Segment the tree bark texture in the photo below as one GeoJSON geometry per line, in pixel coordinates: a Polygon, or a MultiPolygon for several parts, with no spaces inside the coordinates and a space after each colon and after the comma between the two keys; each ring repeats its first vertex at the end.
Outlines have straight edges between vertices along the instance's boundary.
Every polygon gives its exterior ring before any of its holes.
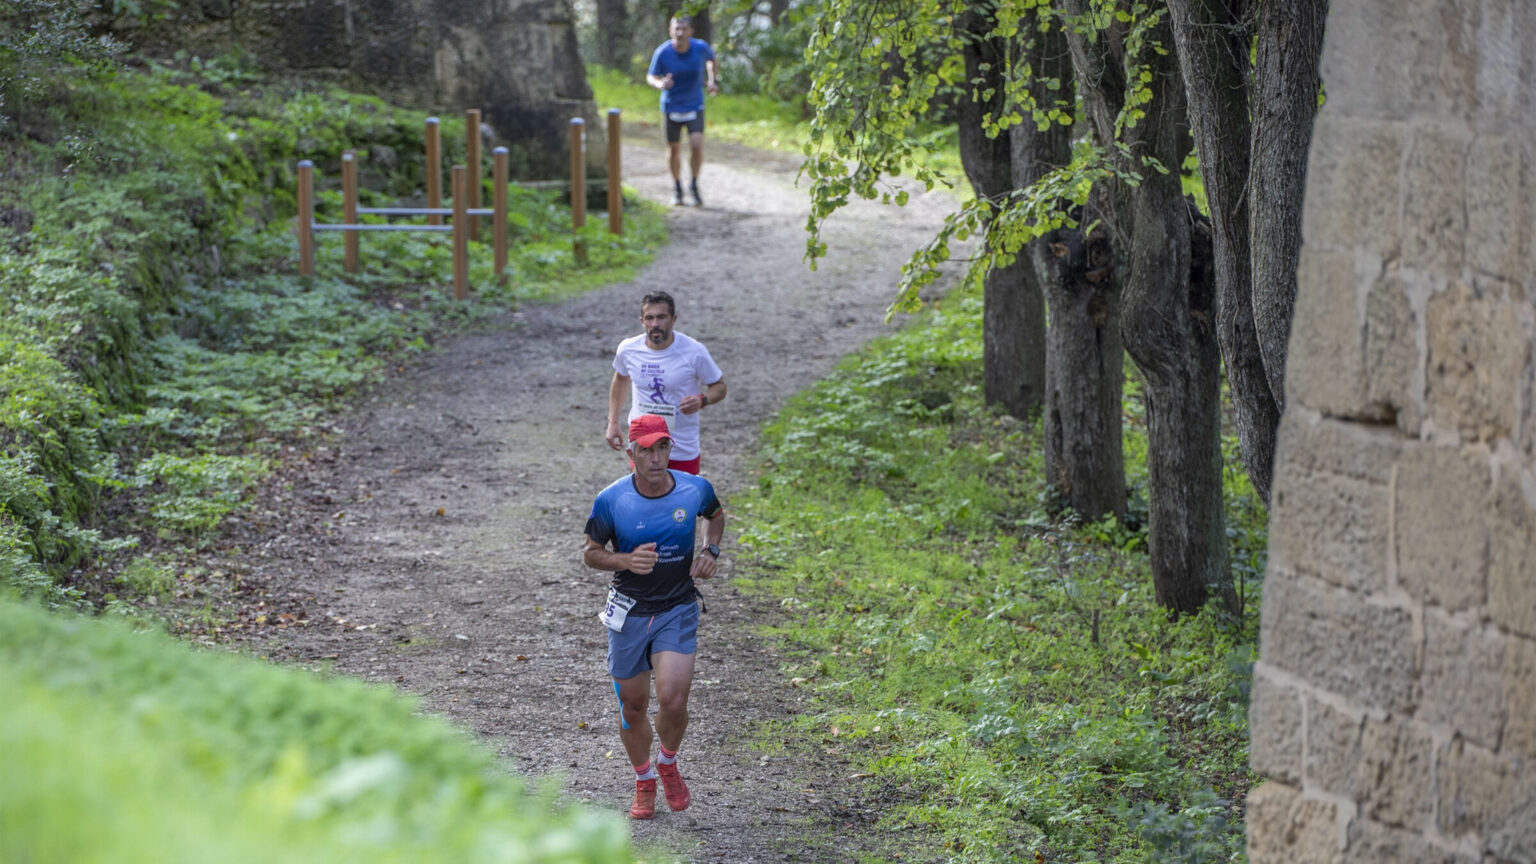
{"type": "Polygon", "coordinates": [[[627,73],[631,71],[635,51],[634,38],[627,0],[596,0],[597,46],[599,64],[627,73]]]}
{"type": "MultiPolygon", "coordinates": [[[[1207,600],[1209,586],[1229,583],[1221,481],[1219,370],[1220,356],[1215,330],[1215,300],[1211,265],[1192,253],[1191,227],[1199,218],[1184,200],[1176,171],[1188,146],[1187,108],[1170,26],[1165,18],[1148,37],[1170,51],[1144,50],[1141,57],[1125,58],[1122,41],[1111,31],[1090,43],[1082,33],[1068,34],[1083,98],[1100,137],[1105,131],[1104,119],[1116,116],[1125,93],[1108,86],[1115,70],[1124,70],[1127,59],[1141,63],[1151,72],[1152,98],[1139,122],[1125,129],[1122,138],[1135,161],[1123,167],[1140,172],[1145,180],[1124,192],[1120,234],[1128,241],[1128,271],[1123,286],[1121,331],[1126,349],[1147,381],[1149,547],[1156,602],[1175,613],[1196,612],[1207,600]],[[1171,170],[1166,175],[1140,165],[1140,157],[1152,157],[1171,170]]],[[[1082,0],[1068,2],[1082,12],[1082,0]]]]}
{"type": "MultiPolygon", "coordinates": [[[[1044,463],[1048,483],[1067,505],[1089,522],[1109,514],[1124,517],[1126,500],[1122,431],[1123,353],[1121,334],[1119,284],[1110,244],[1102,228],[1086,237],[1080,228],[1058,230],[1037,242],[1031,250],[1034,266],[1051,277],[1046,280],[1050,320],[1047,332],[1047,390],[1044,423],[1044,463]]],[[[1094,221],[1086,216],[1079,223],[1094,221]]]]}
{"type": "MultiPolygon", "coordinates": [[[[1047,482],[1068,506],[1089,521],[1110,514],[1123,518],[1126,503],[1122,431],[1123,355],[1119,326],[1120,310],[1119,281],[1107,232],[1099,227],[1089,239],[1082,229],[1099,221],[1097,209],[1079,214],[1077,228],[1063,228],[1031,241],[1021,253],[1034,269],[1034,279],[1043,287],[1049,311],[1045,351],[1044,459],[1047,482]]],[[[1074,73],[1065,34],[1054,23],[1046,29],[1023,27],[1016,43],[1016,65],[1027,64],[1034,76],[1029,91],[1036,104],[1048,108],[1058,99],[1071,99],[1074,73]],[[1054,91],[1045,82],[1060,82],[1054,91]]],[[[1013,185],[1023,189],[1070,162],[1073,129],[1053,122],[1041,131],[1027,115],[1021,125],[1012,129],[1013,185]]]]}
{"type": "Polygon", "coordinates": [[[1284,3],[1264,2],[1258,10],[1251,150],[1254,169],[1250,185],[1253,270],[1253,303],[1257,336],[1278,414],[1284,408],[1284,375],[1296,294],[1307,161],[1316,112],[1320,78],[1319,67],[1329,0],[1293,0],[1284,3]]]}
{"type": "MultiPolygon", "coordinates": [[[[1191,252],[1193,208],[1185,204],[1177,175],[1150,171],[1132,193],[1132,241],[1122,320],[1126,348],[1146,378],[1149,478],[1149,552],[1152,562],[1155,599],[1161,606],[1178,613],[1194,613],[1205,603],[1210,586],[1225,585],[1229,580],[1222,493],[1220,434],[1220,353],[1215,330],[1215,295],[1209,259],[1196,258],[1191,252]]],[[[1127,134],[1134,153],[1145,153],[1176,169],[1187,139],[1187,112],[1176,54],[1149,52],[1145,58],[1153,73],[1153,99],[1143,120],[1127,134]]],[[[1171,30],[1165,21],[1156,37],[1164,46],[1172,45],[1171,30]]],[[[1208,238],[1203,238],[1202,253],[1211,248],[1208,238]]]]}
{"type": "Polygon", "coordinates": [[[1250,0],[1167,0],[1211,217],[1217,298],[1216,326],[1234,409],[1234,420],[1246,469],[1259,495],[1268,502],[1280,405],[1271,387],[1255,321],[1249,208],[1250,144],[1248,49],[1252,34],[1250,0]]]}
{"type": "MultiPolygon", "coordinates": [[[[1000,405],[1014,417],[1025,418],[1040,410],[1045,394],[1045,317],[1043,293],[1034,268],[1022,257],[1009,266],[992,268],[984,278],[983,336],[984,340],[984,398],[989,405],[1000,405]]],[[[956,27],[962,37],[968,86],[956,105],[961,162],[977,196],[996,200],[1013,190],[1011,129],[989,137],[983,125],[988,116],[1000,117],[1005,106],[1005,79],[1008,46],[1006,40],[988,35],[995,27],[996,3],[977,2],[957,18],[956,27]]]]}

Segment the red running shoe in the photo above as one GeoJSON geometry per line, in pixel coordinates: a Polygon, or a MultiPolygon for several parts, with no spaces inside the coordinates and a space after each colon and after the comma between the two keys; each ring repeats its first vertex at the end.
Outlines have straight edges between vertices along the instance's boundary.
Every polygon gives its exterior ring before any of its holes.
{"type": "Polygon", "coordinates": [[[664,764],[658,763],[655,768],[661,780],[667,804],[672,812],[679,812],[684,810],[691,804],[691,797],[687,786],[680,774],[676,764],[664,764]]]}
{"type": "Polygon", "coordinates": [[[637,780],[634,799],[629,811],[630,818],[639,820],[653,818],[655,810],[656,778],[645,780],[637,780]]]}

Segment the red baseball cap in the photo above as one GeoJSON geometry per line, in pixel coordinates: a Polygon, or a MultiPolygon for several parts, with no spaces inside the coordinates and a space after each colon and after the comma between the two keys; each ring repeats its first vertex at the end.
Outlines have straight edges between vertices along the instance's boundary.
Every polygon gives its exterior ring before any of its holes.
{"type": "Polygon", "coordinates": [[[644,414],[635,418],[630,422],[629,431],[629,439],[631,444],[644,448],[650,448],[663,438],[671,438],[665,419],[655,414],[644,414]]]}

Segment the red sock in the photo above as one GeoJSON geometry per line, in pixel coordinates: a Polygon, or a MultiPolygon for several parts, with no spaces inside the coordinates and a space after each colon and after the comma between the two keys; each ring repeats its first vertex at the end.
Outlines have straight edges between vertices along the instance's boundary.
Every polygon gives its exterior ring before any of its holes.
{"type": "Polygon", "coordinates": [[[632,766],[636,774],[636,780],[641,781],[653,779],[657,776],[653,769],[650,760],[640,766],[632,766]]]}
{"type": "Polygon", "coordinates": [[[659,755],[657,761],[659,764],[670,765],[675,764],[677,757],[677,751],[670,751],[663,745],[659,745],[659,755]]]}

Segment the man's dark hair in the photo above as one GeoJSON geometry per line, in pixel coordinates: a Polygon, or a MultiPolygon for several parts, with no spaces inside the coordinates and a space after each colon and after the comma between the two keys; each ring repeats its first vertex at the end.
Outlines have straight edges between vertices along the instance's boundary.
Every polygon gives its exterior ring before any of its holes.
{"type": "Polygon", "coordinates": [[[673,22],[689,27],[693,27],[693,20],[690,14],[679,13],[671,17],[673,22]]]}
{"type": "Polygon", "coordinates": [[[670,294],[664,291],[656,291],[644,295],[641,302],[642,312],[646,306],[664,303],[668,306],[669,314],[675,316],[676,313],[674,300],[670,294]]]}

